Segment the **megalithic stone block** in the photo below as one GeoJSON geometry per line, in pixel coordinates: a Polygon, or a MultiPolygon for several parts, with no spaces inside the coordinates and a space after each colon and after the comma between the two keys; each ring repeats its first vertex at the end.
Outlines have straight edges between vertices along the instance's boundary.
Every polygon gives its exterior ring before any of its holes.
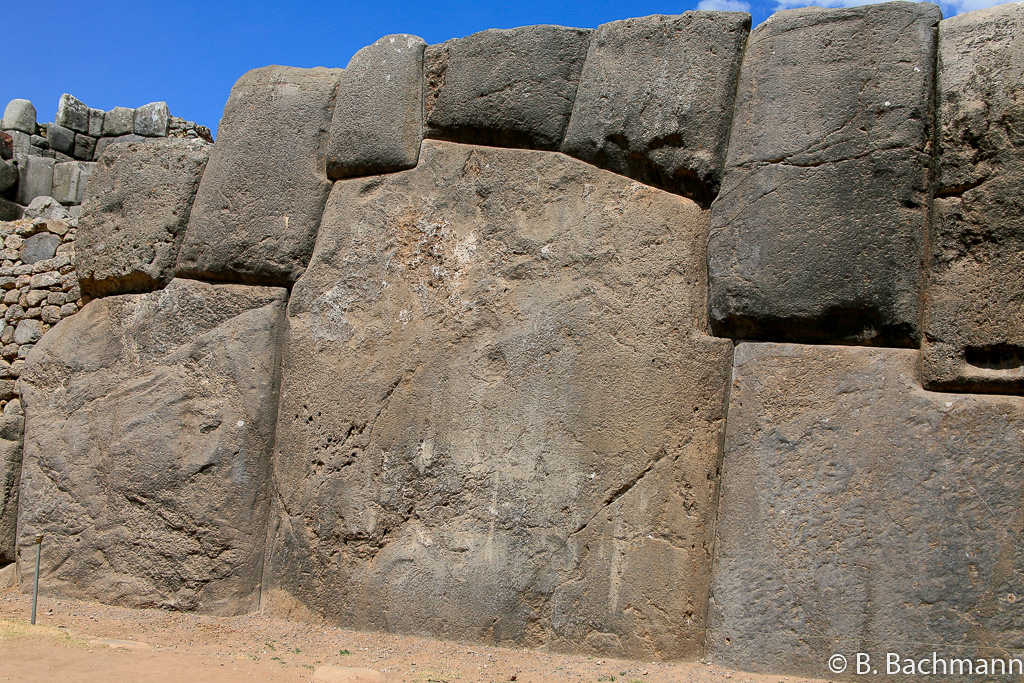
{"type": "Polygon", "coordinates": [[[700,653],[709,576],[710,542],[732,341],[705,336],[703,244],[707,216],[695,203],[559,154],[425,141],[417,168],[374,178],[341,180],[333,188],[310,267],[293,289],[283,363],[281,412],[275,461],[276,498],[262,606],[273,612],[301,610],[347,626],[634,657],[695,657],[700,653]]]}
{"type": "Polygon", "coordinates": [[[736,347],[718,518],[707,658],[713,663],[752,672],[835,678],[826,667],[832,654],[844,654],[849,660],[844,680],[870,678],[856,675],[854,653],[867,653],[881,680],[890,651],[918,660],[936,651],[939,658],[1019,657],[1024,615],[1018,602],[1024,590],[1024,555],[1019,547],[1024,485],[1024,398],[924,392],[918,381],[919,354],[914,350],[780,344],[742,343],[736,347]]]}
{"type": "Polygon", "coordinates": [[[57,124],[78,133],[89,134],[89,128],[90,108],[72,95],[65,93],[60,98],[55,120],[57,124]]]}
{"type": "Polygon", "coordinates": [[[18,163],[19,180],[17,194],[17,202],[25,207],[35,198],[41,196],[48,196],[52,190],[55,163],[55,159],[21,154],[17,154],[16,159],[18,163]]]}
{"type": "Polygon", "coordinates": [[[569,120],[592,30],[540,25],[508,29],[492,29],[427,47],[424,57],[424,93],[425,135],[432,138],[468,143],[537,149],[557,150],[562,142],[569,120]]]}
{"type": "Polygon", "coordinates": [[[6,105],[2,120],[0,120],[0,129],[20,131],[28,135],[36,135],[37,115],[35,107],[29,100],[21,99],[13,99],[6,105]]]}
{"type": "Polygon", "coordinates": [[[87,196],[82,208],[75,247],[77,272],[82,291],[93,297],[115,294],[144,292],[163,287],[173,278],[178,252],[202,175],[208,161],[211,145],[201,140],[171,138],[113,145],[100,157],[90,178],[87,196]]]}
{"type": "Polygon", "coordinates": [[[724,180],[713,207],[709,244],[710,312],[712,328],[719,335],[765,340],[912,346],[918,345],[923,247],[930,188],[934,62],[939,8],[932,4],[888,3],[843,9],[808,8],[778,12],[752,32],[742,65],[724,180]]]}
{"type": "Polygon", "coordinates": [[[341,70],[321,68],[306,69],[272,66],[247,72],[233,87],[195,203],[179,256],[178,273],[206,278],[280,285],[290,284],[301,275],[310,257],[323,208],[332,183],[326,177],[324,150],[341,70]]]}
{"type": "Polygon", "coordinates": [[[226,615],[250,611],[257,605],[266,531],[268,479],[276,413],[276,351],[287,293],[282,289],[175,280],[159,292],[96,299],[49,331],[30,353],[20,379],[27,418],[18,522],[21,572],[30,571],[34,534],[45,534],[42,591],[130,606],[156,606],[226,615]]]}
{"type": "Polygon", "coordinates": [[[114,107],[113,109],[104,113],[102,124],[102,137],[114,137],[132,134],[134,130],[135,109],[123,107],[114,107]]]}
{"type": "Polygon", "coordinates": [[[167,135],[170,117],[169,111],[166,102],[153,102],[135,109],[133,125],[133,132],[138,135],[149,137],[162,137],[167,135]]]}
{"type": "Polygon", "coordinates": [[[6,563],[16,561],[16,530],[18,495],[22,464],[22,442],[24,419],[22,415],[0,415],[0,562],[6,563]]]}
{"type": "Polygon", "coordinates": [[[751,22],[749,13],[698,11],[675,16],[656,15],[613,22],[599,26],[591,40],[562,151],[599,166],[708,204],[718,193],[724,163],[739,70],[751,22]]]}
{"type": "Polygon", "coordinates": [[[85,184],[89,177],[94,163],[75,161],[73,162],[64,162],[55,164],[54,169],[52,191],[48,194],[62,204],[67,205],[80,204],[85,184]]]}
{"type": "Polygon", "coordinates": [[[938,184],[934,206],[928,285],[924,315],[923,376],[926,387],[941,390],[1024,393],[1024,195],[1024,141],[1019,130],[1024,123],[1024,105],[1019,96],[1024,77],[1024,5],[1010,4],[964,14],[941,22],[939,34],[939,133],[938,184]]]}
{"type": "Polygon", "coordinates": [[[389,172],[410,168],[416,165],[422,136],[422,82],[423,54],[426,44],[421,38],[404,34],[397,34],[384,37],[357,52],[341,75],[326,154],[327,174],[332,179],[389,172]]]}

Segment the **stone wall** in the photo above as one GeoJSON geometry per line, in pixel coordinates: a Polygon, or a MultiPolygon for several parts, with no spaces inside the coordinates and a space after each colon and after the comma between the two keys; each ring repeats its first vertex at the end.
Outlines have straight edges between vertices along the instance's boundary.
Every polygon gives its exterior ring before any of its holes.
{"type": "MultiPolygon", "coordinates": [[[[545,26],[489,31],[431,46],[411,35],[387,36],[357,53],[345,69],[268,67],[245,73],[230,93],[217,142],[173,140],[112,146],[93,171],[77,228],[77,277],[90,302],[41,336],[16,372],[25,421],[17,522],[17,555],[24,576],[35,533],[48,536],[42,590],[116,603],[234,614],[254,609],[348,626],[613,656],[708,659],[744,670],[834,678],[825,665],[832,654],[948,651],[948,656],[1022,656],[1021,458],[1024,446],[1024,361],[1017,133],[1024,114],[1015,95],[1024,72],[1024,5],[1007,5],[943,20],[935,5],[897,2],[853,8],[784,10],[753,30],[745,13],[700,12],[625,20],[590,30],[545,26]]],[[[0,529],[12,529],[10,484],[0,529]]]]}
{"type": "MultiPolygon", "coordinates": [[[[153,102],[137,108],[116,107],[109,111],[90,108],[72,95],[64,94],[60,99],[55,122],[40,124],[36,122],[36,109],[29,100],[13,99],[6,106],[0,126],[0,198],[26,207],[36,197],[49,196],[68,207],[80,205],[85,195],[85,188],[95,163],[109,145],[125,142],[138,142],[168,137],[213,140],[209,128],[170,115],[166,102],[153,102]]],[[[17,206],[5,204],[0,207],[0,219],[17,218],[17,206]]]]}

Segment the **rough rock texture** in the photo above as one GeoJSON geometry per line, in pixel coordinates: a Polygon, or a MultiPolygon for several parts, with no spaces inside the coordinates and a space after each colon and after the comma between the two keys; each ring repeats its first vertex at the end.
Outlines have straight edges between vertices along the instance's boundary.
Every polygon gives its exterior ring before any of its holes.
{"type": "Polygon", "coordinates": [[[57,124],[77,132],[88,134],[89,130],[89,107],[79,100],[70,94],[63,93],[59,101],[55,121],[57,124]]]}
{"type": "Polygon", "coordinates": [[[741,59],[751,22],[749,13],[698,11],[675,16],[656,15],[607,23],[597,28],[590,42],[562,151],[591,163],[708,204],[718,192],[725,156],[741,59]]]}
{"type": "Polygon", "coordinates": [[[332,179],[389,172],[411,168],[416,165],[422,136],[422,82],[423,54],[426,44],[421,38],[403,33],[384,37],[357,52],[341,75],[326,153],[327,175],[332,179]]]}
{"type": "Polygon", "coordinates": [[[71,205],[81,203],[85,194],[85,190],[94,167],[94,163],[77,161],[56,163],[53,170],[52,197],[62,204],[71,205]]]}
{"type": "Polygon", "coordinates": [[[302,274],[312,251],[316,232],[331,184],[326,175],[322,148],[330,124],[340,70],[320,68],[307,69],[273,66],[249,71],[233,86],[219,129],[219,136],[199,189],[179,257],[178,273],[207,279],[230,280],[269,284],[290,284],[302,274]]]}
{"type": "Polygon", "coordinates": [[[699,653],[709,577],[709,546],[731,342],[703,335],[705,295],[702,255],[706,218],[694,203],[557,154],[425,142],[419,165],[408,172],[335,183],[310,267],[293,289],[284,359],[273,512],[264,608],[322,615],[348,626],[642,657],[695,656],[699,653]]]}
{"type": "Polygon", "coordinates": [[[15,545],[18,493],[22,464],[22,439],[24,420],[22,415],[9,414],[0,416],[0,564],[15,561],[15,545]]]}
{"type": "MultiPolygon", "coordinates": [[[[884,665],[886,649],[924,656],[948,643],[947,657],[1002,656],[1007,650],[1019,652],[1024,613],[1014,604],[1024,589],[1024,558],[1020,550],[1020,521],[1024,516],[1024,470],[1019,466],[1024,445],[1024,399],[931,393],[921,389],[917,379],[918,354],[910,350],[744,343],[737,346],[723,467],[707,659],[749,671],[821,676],[832,653],[866,652],[884,665]]],[[[846,676],[856,680],[852,665],[846,676]]]]}
{"type": "Polygon", "coordinates": [[[103,119],[102,131],[102,135],[106,137],[112,137],[132,134],[134,130],[135,109],[123,107],[114,107],[113,109],[106,112],[103,119]]]}
{"type": "Polygon", "coordinates": [[[16,130],[31,135],[36,133],[36,121],[37,115],[35,107],[29,100],[21,99],[13,99],[6,105],[0,127],[5,130],[16,130]]]}
{"type": "Polygon", "coordinates": [[[779,12],[752,32],[740,76],[725,176],[720,194],[713,207],[709,247],[710,311],[713,329],[720,335],[757,339],[896,345],[917,344],[923,235],[929,194],[932,89],[939,8],[931,4],[891,3],[843,9],[808,8],[779,12]]]}
{"type": "Polygon", "coordinates": [[[529,26],[512,29],[492,29],[427,47],[424,57],[424,97],[425,133],[427,137],[469,143],[554,150],[559,148],[566,130],[592,30],[550,26],[529,26]]]}
{"type": "Polygon", "coordinates": [[[162,137],[167,135],[170,115],[166,102],[153,102],[134,109],[133,132],[138,135],[148,137],[162,137]]]}
{"type": "Polygon", "coordinates": [[[47,136],[46,140],[50,148],[56,151],[69,155],[73,154],[75,146],[75,135],[74,131],[58,124],[52,122],[47,129],[47,136]]]}
{"type": "Polygon", "coordinates": [[[41,196],[50,196],[52,190],[55,159],[19,154],[15,156],[19,167],[19,180],[16,201],[23,206],[29,205],[32,200],[41,196]]]}
{"type": "Polygon", "coordinates": [[[276,415],[275,368],[286,294],[284,289],[174,281],[160,292],[97,299],[47,334],[32,352],[20,380],[26,416],[24,461],[19,511],[19,561],[27,571],[32,535],[42,532],[49,539],[41,576],[45,591],[133,606],[163,606],[229,615],[253,609],[258,599],[265,540],[270,454],[276,415]]]}
{"type": "Polygon", "coordinates": [[[1019,86],[1024,80],[1024,5],[1012,4],[974,12],[943,21],[940,28],[938,196],[935,200],[923,342],[923,379],[927,388],[952,390],[1024,392],[1024,199],[1020,190],[1024,183],[1024,107],[1019,86]]]}
{"type": "Polygon", "coordinates": [[[83,291],[91,296],[148,291],[161,287],[173,278],[179,249],[201,179],[209,157],[211,145],[200,139],[169,138],[142,143],[119,144],[112,147],[102,156],[91,178],[79,223],[79,236],[76,248],[79,278],[83,291]]]}
{"type": "Polygon", "coordinates": [[[14,186],[18,180],[18,168],[13,161],[0,160],[0,193],[4,192],[14,186]]]}

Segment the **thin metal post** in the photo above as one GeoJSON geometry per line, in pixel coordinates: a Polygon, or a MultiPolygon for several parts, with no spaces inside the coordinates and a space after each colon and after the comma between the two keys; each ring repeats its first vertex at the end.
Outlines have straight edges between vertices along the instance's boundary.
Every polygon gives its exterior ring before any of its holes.
{"type": "Polygon", "coordinates": [[[43,536],[44,535],[40,534],[35,537],[37,549],[35,572],[34,581],[31,618],[31,624],[36,625],[36,620],[38,593],[40,566],[41,546],[43,536]]]}

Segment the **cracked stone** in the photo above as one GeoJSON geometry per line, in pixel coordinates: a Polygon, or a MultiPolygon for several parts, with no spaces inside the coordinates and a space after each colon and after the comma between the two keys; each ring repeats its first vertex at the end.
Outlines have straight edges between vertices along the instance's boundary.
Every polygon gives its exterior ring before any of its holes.
{"type": "Polygon", "coordinates": [[[707,217],[694,202],[556,153],[489,148],[426,140],[417,168],[380,177],[337,181],[332,191],[310,265],[292,292],[283,358],[281,411],[264,604],[269,611],[313,614],[346,626],[633,657],[670,658],[699,656],[710,571],[709,546],[732,343],[707,336],[703,246],[707,217]]]}

